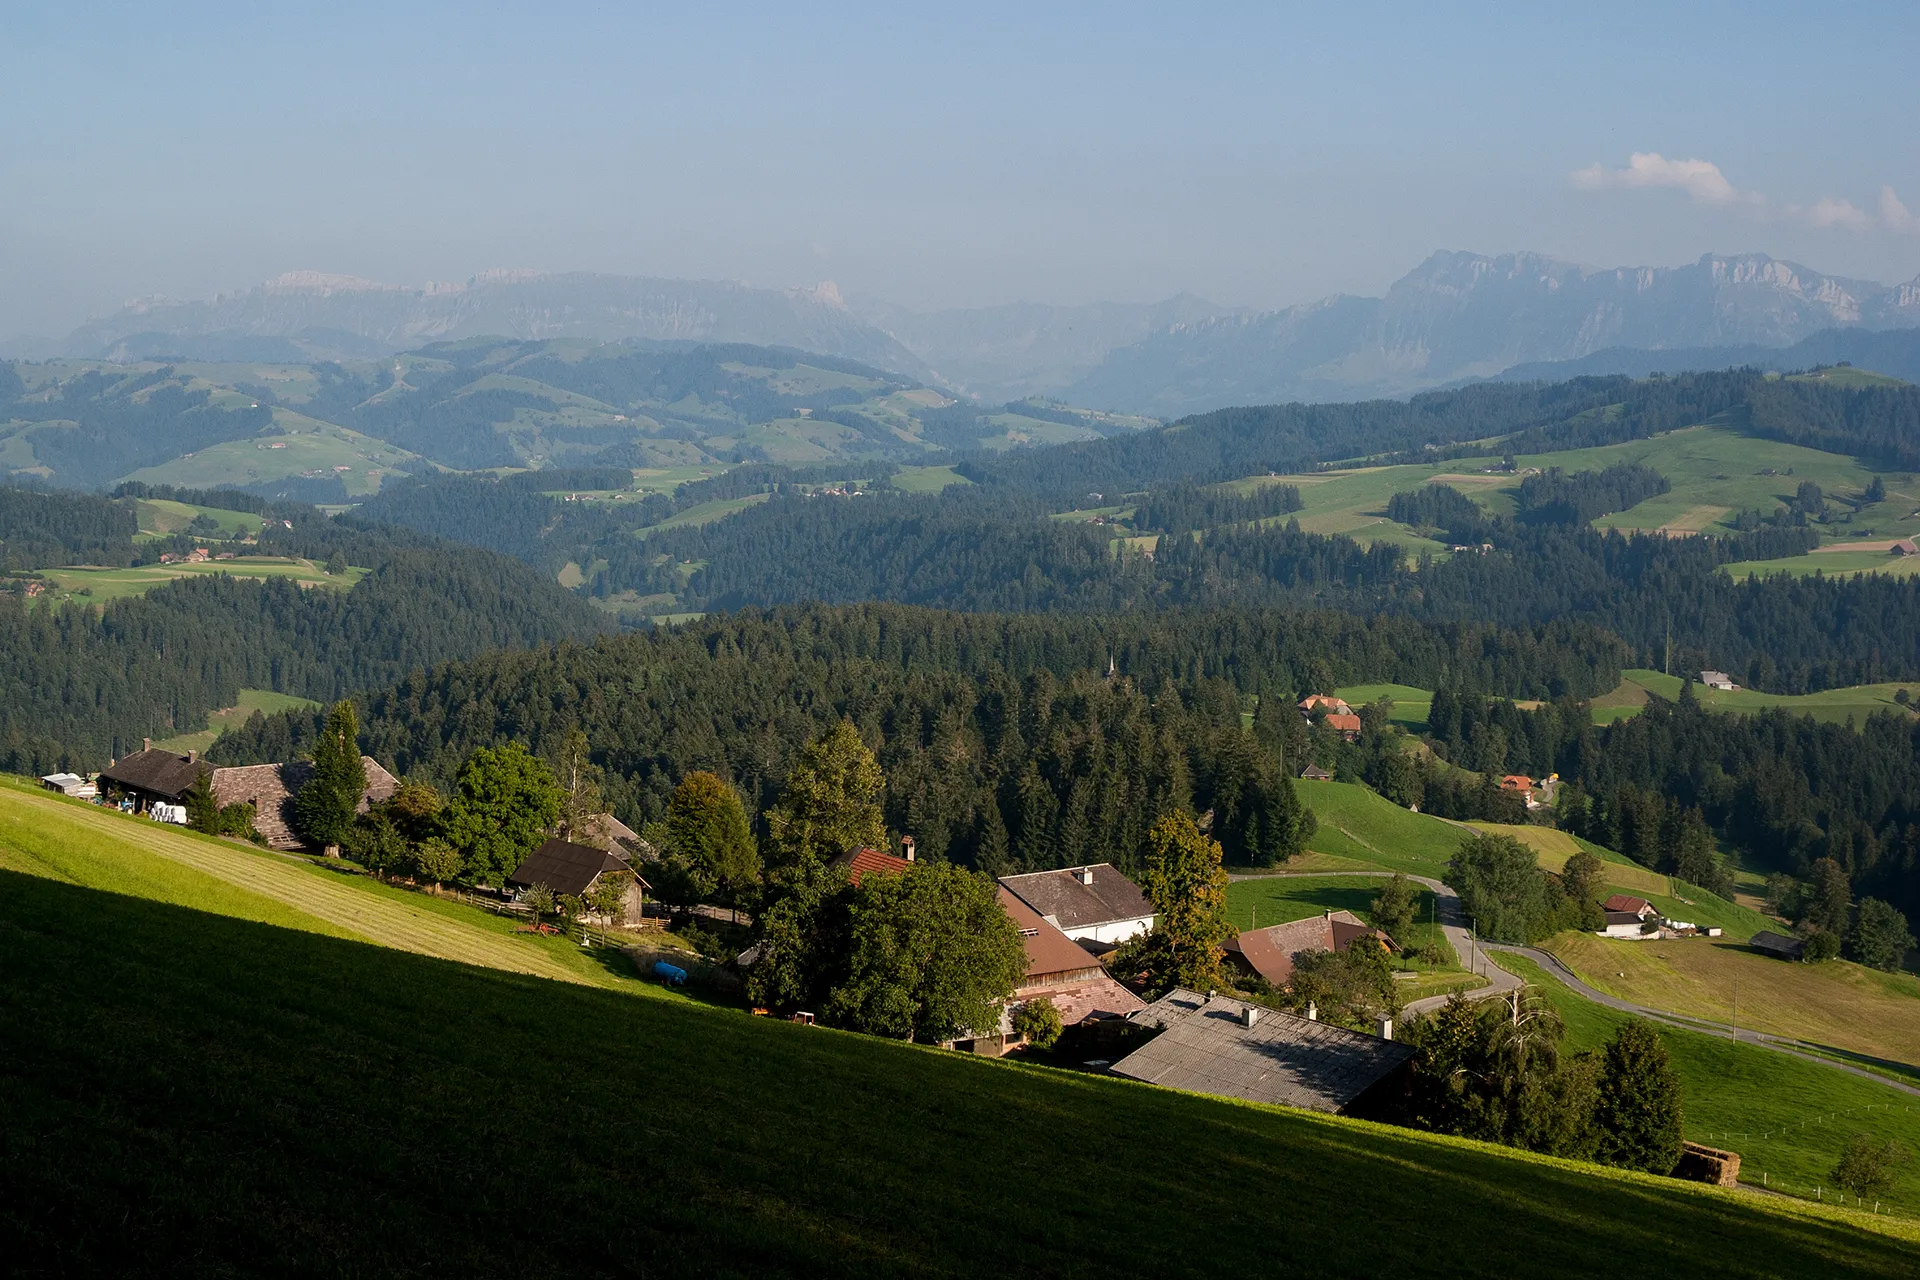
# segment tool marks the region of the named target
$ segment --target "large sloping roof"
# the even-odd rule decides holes
[[[1314,1021],[1256,1007],[1256,1022],[1250,1027],[1243,1025],[1244,1002],[1177,988],[1132,1017],[1135,1023],[1163,1028],[1158,1035],[1111,1067],[1115,1074],[1162,1086],[1333,1113],[1341,1110],[1408,1061],[1415,1053],[1411,1046]]]
[[[213,770],[212,787],[216,799],[222,806],[251,802],[256,808],[254,827],[271,847],[286,851],[303,850],[311,846],[295,832],[292,798],[312,777],[314,769],[310,762],[298,762],[220,768]],[[361,756],[368,786],[357,811],[363,813],[373,804],[389,799],[398,790],[400,781],[370,756]]]
[[[1100,962],[1087,953],[1079,944],[1043,919],[1039,913],[1015,896],[1004,884],[999,887],[1000,904],[1020,932],[1020,940],[1027,950],[1027,987],[1037,986],[1049,982],[1060,982],[1092,976],[1100,971]]]
[[[98,775],[103,780],[171,799],[183,797],[206,765],[192,756],[154,748],[149,748],[131,754],[112,764]]]
[[[1799,959],[1803,953],[1805,944],[1803,940],[1769,931],[1759,931],[1750,938],[1749,945],[1754,948],[1790,959]]]
[[[629,870],[627,863],[612,854],[600,849],[556,839],[549,840],[534,851],[507,879],[510,884],[526,887],[543,885],[556,894],[577,896],[586,892],[603,872]]]
[[[1384,933],[1367,925],[1351,912],[1339,910],[1270,927],[1247,931],[1226,942],[1224,950],[1239,958],[1273,986],[1284,987],[1292,980],[1295,956],[1304,952],[1344,950],[1359,938],[1373,936],[1391,949],[1394,945]]]
[[[1088,866],[1001,877],[1000,883],[1043,916],[1051,917],[1063,929],[1081,928],[1151,917],[1155,911],[1141,890],[1109,862]],[[1082,875],[1090,875],[1091,883],[1083,883]]]

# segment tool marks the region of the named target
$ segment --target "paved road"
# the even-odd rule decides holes
[[[1804,1042],[1632,1003],[1589,986],[1553,954],[1536,948],[1474,941],[1462,923],[1458,895],[1441,881],[1426,877],[1407,877],[1434,891],[1444,931],[1458,956],[1478,958],[1472,970],[1488,977],[1491,985],[1465,994],[1468,999],[1478,1000],[1507,994],[1523,984],[1519,977],[1489,962],[1489,952],[1505,952],[1530,959],[1576,994],[1606,1008],[1638,1016],[1674,1028],[1727,1037],[1879,1083],[1912,1096],[1920,1097],[1920,1087],[1810,1051]],[[1254,880],[1276,877],[1303,877],[1346,876],[1391,877],[1392,872],[1334,872],[1287,872],[1229,877],[1234,880]],[[1410,1017],[1440,1007],[1448,997],[1441,996],[1412,1002],[1403,1009],[1402,1017]]]
[[[1409,874],[1407,879],[1434,892],[1441,930],[1464,968],[1487,979],[1487,986],[1465,993],[1466,999],[1477,1000],[1506,995],[1522,985],[1521,979],[1490,961],[1485,949],[1473,939],[1455,891],[1437,879]],[[1279,872],[1266,875],[1235,875],[1231,880],[1257,880],[1275,878],[1342,876],[1390,878],[1393,872]],[[1407,1018],[1428,1012],[1445,1004],[1450,997],[1443,995],[1413,1001],[1403,1007],[1401,1017]]]

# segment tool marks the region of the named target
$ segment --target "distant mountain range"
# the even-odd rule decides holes
[[[1530,253],[1489,256],[1443,251],[1394,284],[1382,299],[1342,295],[1269,313],[1211,318],[1173,326],[1113,352],[1060,394],[1075,403],[1173,416],[1230,405],[1398,396],[1463,380],[1497,376],[1519,364],[1580,359],[1610,347],[1662,351],[1724,347],[1783,348],[1833,328],[1887,329],[1920,326],[1920,279],[1898,286],[1827,276],[1764,256],[1706,257],[1686,267],[1597,270]]]
[[[1229,405],[1396,397],[1550,363],[1557,378],[1592,368],[1615,373],[1750,363],[1831,330],[1863,332],[1920,327],[1920,279],[1897,286],[1831,276],[1761,255],[1707,256],[1687,266],[1594,269],[1530,252],[1493,256],[1441,251],[1394,284],[1382,298],[1340,295],[1267,313],[1225,308],[1185,293],[1156,304],[1014,305],[921,313],[867,299],[848,305],[830,283],[811,290],[758,289],[739,284],[576,273],[489,272],[462,283],[406,288],[304,271],[209,301],[145,300],[91,322],[55,343],[14,344],[11,355],[123,361],[161,358],[286,363],[380,358],[435,342],[487,335],[521,340],[686,340],[784,347],[845,359],[989,403],[1040,396],[1117,412],[1172,418]]]
[[[86,324],[56,343],[17,344],[11,354],[35,358],[55,357],[128,361],[158,358],[289,363],[379,357],[441,341],[488,335],[535,341],[559,338],[685,340],[789,347],[857,361],[924,381],[936,378],[931,369],[898,342],[849,311],[830,282],[812,290],[771,290],[727,282],[674,280],[587,273],[487,272],[464,283],[405,287],[303,270],[211,301],[140,300]]]
[[[1617,374],[1641,379],[1659,373],[1751,367],[1781,371],[1847,364],[1911,382],[1920,382],[1920,328],[1878,330],[1829,328],[1788,347],[1742,346],[1665,349],[1608,348],[1574,360],[1530,363],[1511,367],[1500,374],[1498,380],[1555,382],[1582,376]]]

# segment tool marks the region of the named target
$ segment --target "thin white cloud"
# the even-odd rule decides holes
[[[1810,205],[1775,205],[1762,194],[1736,187],[1715,163],[1701,159],[1670,159],[1658,153],[1633,153],[1625,168],[1610,169],[1598,163],[1574,171],[1569,177],[1575,187],[1585,190],[1665,188],[1683,192],[1696,204],[1737,210],[1755,217],[1792,222],[1818,229],[1838,229],[1860,234],[1881,231],[1920,235],[1920,219],[1906,208],[1890,185],[1882,189],[1877,211],[1870,212],[1841,197],[1826,196]]]

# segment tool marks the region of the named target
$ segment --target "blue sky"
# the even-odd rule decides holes
[[[1273,307],[1338,291],[1377,292],[1437,248],[1534,249],[1598,265],[1673,264],[1711,252],[1763,251],[1830,272],[1904,281],[1919,271],[1920,177],[1920,5],[995,5],[849,5],[53,4],[0,0],[0,335],[59,332],[134,295],[206,296],[302,267],[415,284],[496,267],[603,270],[800,286],[821,280],[918,308],[1026,301],[1152,300],[1186,289],[1223,303]]]

